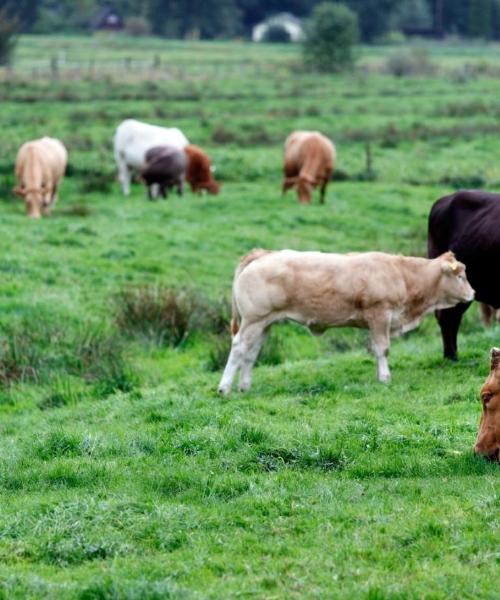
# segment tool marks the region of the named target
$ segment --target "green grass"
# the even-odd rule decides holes
[[[221,398],[215,393],[230,335],[224,328],[233,272],[239,256],[255,246],[336,251],[377,250],[425,255],[427,215],[434,200],[460,185],[482,185],[494,191],[500,184],[497,58],[494,48],[431,46],[431,58],[441,67],[438,77],[395,79],[376,70],[392,49],[363,49],[361,70],[353,75],[330,77],[297,72],[297,48],[218,43],[189,44],[148,40],[22,37],[13,75],[0,82],[2,145],[0,159],[0,598],[340,598],[389,599],[494,598],[498,596],[499,469],[471,454],[479,417],[478,391],[488,371],[488,352],[498,341],[499,327],[484,330],[475,306],[467,313],[460,336],[461,361],[453,365],[441,359],[441,339],[432,316],[415,332],[392,343],[390,361],[394,381],[388,386],[377,384],[365,332],[343,329],[316,338],[292,324],[277,327],[267,344],[250,392]],[[139,184],[124,199],[114,179],[111,140],[116,125],[127,116],[178,127],[209,152],[224,183],[220,196],[186,196],[152,204]],[[10,193],[15,152],[24,140],[47,133],[64,139],[71,162],[52,218],[30,222]],[[289,130],[319,128],[336,140],[343,179],[330,184],[326,205],[300,206],[293,193],[280,196],[282,143]],[[62,70],[57,82],[28,74],[64,47],[68,60],[119,64],[127,54],[144,61],[156,53],[185,69],[184,77],[144,79],[144,74],[79,76]],[[370,141],[376,178],[365,182],[365,142]],[[465,62],[484,65],[464,78],[454,74]],[[172,321],[181,333],[170,338]]]

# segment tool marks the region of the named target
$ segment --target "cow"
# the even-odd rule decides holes
[[[491,351],[491,356],[490,373],[483,386],[480,392],[480,396],[482,404],[482,412],[478,434],[474,448],[474,452],[500,464],[500,349],[494,347]]]
[[[146,152],[145,157],[146,161],[146,165],[141,172],[141,177],[148,189],[148,196],[150,200],[156,198],[158,194],[165,198],[167,193],[172,187],[176,187],[179,196],[183,195],[183,186],[187,165],[187,154],[182,150],[167,146],[155,146]]]
[[[320,186],[320,202],[324,204],[326,189],[335,167],[336,155],[335,145],[325,136],[318,131],[295,131],[289,135],[285,142],[284,165],[284,176],[281,193],[285,194],[287,190],[295,186],[300,203],[311,203],[313,189]]]
[[[430,212],[428,224],[428,257],[433,258],[448,250],[452,250],[460,261],[466,265],[468,278],[476,293],[476,299],[480,302],[491,306],[495,309],[500,308],[500,279],[494,275],[498,268],[498,261],[500,254],[500,194],[489,193],[481,191],[462,190],[436,200]],[[461,320],[470,303],[464,303],[451,308],[437,311],[436,316],[442,333],[444,356],[449,359],[457,361],[457,336]]]
[[[235,273],[233,284],[231,329],[233,337],[231,350],[219,387],[219,393],[229,393],[236,371],[241,370],[239,388],[243,391],[249,388],[251,381],[251,371],[267,332],[273,323],[287,319],[292,320],[308,327],[312,333],[320,334],[330,327],[348,326],[369,329],[373,349],[377,362],[377,375],[380,382],[389,382],[390,374],[387,359],[391,337],[414,329],[428,312],[454,306],[458,303],[472,301],[474,293],[466,278],[464,265],[456,261],[453,253],[448,252],[433,260],[393,255],[377,252],[338,254],[317,252],[273,251],[254,249],[240,261]],[[238,312],[241,317],[241,327],[237,318]]]
[[[131,171],[140,171],[146,166],[145,155],[148,150],[155,146],[165,145],[179,149],[183,149],[190,143],[183,133],[178,128],[166,128],[148,124],[128,118],[117,127],[114,138],[114,154],[118,169],[118,176],[124,195],[129,195],[130,189]]]
[[[212,175],[212,170],[209,158],[202,149],[189,143],[184,149],[188,158],[188,165],[186,173],[186,180],[190,185],[192,192],[199,192],[205,190],[212,194],[218,194],[220,187],[220,183],[216,182]]]
[[[51,209],[57,200],[58,188],[66,170],[68,155],[63,143],[57,139],[48,137],[38,139],[26,142],[20,148],[16,156],[15,171],[17,184],[13,191],[24,200],[28,217],[37,219],[44,215],[48,215]]]
[[[492,306],[484,303],[479,303],[481,319],[485,327],[487,327],[495,323],[500,323],[500,310],[496,309]]]

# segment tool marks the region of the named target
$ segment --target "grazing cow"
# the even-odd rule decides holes
[[[186,181],[190,184],[192,192],[200,192],[205,189],[211,194],[218,194],[220,187],[220,183],[216,182],[212,175],[212,170],[209,159],[205,152],[198,147],[190,144],[185,147],[184,149],[188,158],[188,165],[186,173]]]
[[[177,187],[178,195],[182,195],[184,179],[187,166],[187,157],[184,151],[172,147],[164,146],[155,146],[145,153],[146,165],[141,172],[141,176],[148,189],[148,196],[150,200],[156,198],[159,194],[165,199],[168,192],[172,187]]]
[[[484,303],[480,303],[480,313],[483,324],[487,327],[495,323],[500,323],[500,310],[496,309],[492,306]]]
[[[27,215],[32,218],[39,218],[43,215],[47,215],[57,200],[57,191],[67,165],[67,152],[65,147],[58,139],[44,137],[24,143],[17,153],[15,169],[17,184],[14,190],[16,194],[23,198],[26,206]]]
[[[289,135],[285,142],[284,171],[284,177],[282,189],[283,194],[289,189],[296,186],[299,202],[310,204],[314,188],[320,185],[320,202],[324,203],[327,186],[335,167],[336,153],[334,145],[327,137],[316,131],[296,131]]]
[[[233,284],[232,347],[219,388],[220,393],[228,393],[237,370],[241,368],[240,389],[245,391],[250,385],[252,367],[257,357],[267,331],[274,322],[290,319],[306,326],[314,333],[321,334],[329,327],[346,326],[369,329],[373,348],[377,361],[378,380],[388,383],[390,376],[387,359],[391,336],[395,336],[415,328],[426,314],[438,308],[447,308],[473,299],[474,293],[466,278],[464,265],[456,261],[453,253],[448,252],[433,260],[392,255],[378,252],[356,253],[344,255],[318,252],[272,251],[255,249],[243,258],[236,270]],[[237,321],[237,312],[242,316],[241,327]]]
[[[436,201],[429,214],[428,239],[428,257],[433,258],[448,250],[452,250],[460,261],[466,265],[468,278],[476,293],[476,299],[496,309],[500,308],[500,278],[495,276],[500,255],[500,195],[478,191],[459,191]],[[445,357],[453,360],[457,360],[457,336],[462,316],[470,304],[460,304],[453,308],[437,311],[436,316],[441,329]]]
[[[128,195],[130,191],[131,170],[139,171],[146,166],[145,155],[148,150],[155,146],[170,146],[182,150],[189,142],[182,132],[176,128],[166,128],[147,124],[131,119],[127,119],[118,126],[114,138],[114,154],[118,169],[118,176],[124,194]]]
[[[482,412],[479,429],[474,449],[475,453],[484,456],[489,459],[500,463],[500,348],[492,348],[491,353],[491,360],[490,373],[481,390],[480,394],[482,405]]]

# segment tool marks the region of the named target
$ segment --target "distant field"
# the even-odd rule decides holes
[[[392,384],[378,385],[364,332],[337,329],[318,339],[292,324],[275,328],[255,375],[253,391],[221,399],[215,392],[229,341],[226,319],[233,271],[239,256],[256,246],[334,251],[379,250],[425,256],[427,215],[434,200],[462,186],[500,190],[500,61],[497,47],[430,45],[428,51],[435,75],[396,78],[384,72],[388,56],[402,48],[363,48],[359,69],[349,76],[319,76],[302,71],[297,47],[106,38],[23,37],[11,73],[1,72],[0,88],[0,515],[0,598],[344,598],[389,599],[494,598],[498,596],[500,470],[471,455],[479,417],[478,390],[487,373],[489,348],[498,344],[499,328],[483,329],[475,306],[468,311],[459,337],[461,360],[455,365],[442,360],[438,326],[430,316],[416,332],[394,342],[391,349]],[[139,183],[125,199],[116,184],[111,141],[116,124],[128,117],[177,127],[209,153],[224,184],[220,196],[171,196],[167,202],[149,203]],[[69,148],[70,166],[52,218],[30,222],[11,193],[14,156],[22,141],[43,135],[59,136]],[[330,185],[326,205],[299,206],[293,193],[280,195],[282,145],[287,133],[296,128],[320,129],[336,142],[339,156],[337,179]],[[162,285],[182,291],[196,307],[173,347],[158,332],[150,309],[151,329],[131,333],[122,312],[128,292],[150,299]],[[57,68],[50,77],[50,58],[57,57]],[[367,167],[367,143],[372,157],[371,172]]]

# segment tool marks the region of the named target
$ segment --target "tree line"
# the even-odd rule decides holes
[[[37,33],[70,32],[82,32],[91,30],[95,18],[103,8],[115,8],[131,26],[135,23],[136,31],[174,38],[195,37],[210,39],[248,36],[253,26],[267,17],[278,12],[290,12],[299,17],[307,18],[319,0],[0,0],[0,19],[13,18],[21,31]],[[343,0],[342,2],[357,14],[362,42],[378,41],[391,32],[421,32],[425,34],[454,34],[467,37],[489,39],[500,39],[500,0]]]

